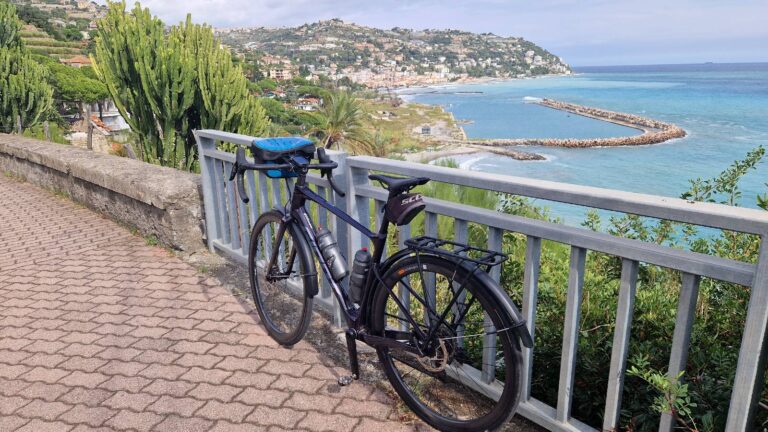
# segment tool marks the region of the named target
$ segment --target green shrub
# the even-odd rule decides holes
[[[701,280],[687,367],[680,380],[665,380],[681,285],[681,273],[652,265],[640,264],[629,354],[631,368],[626,379],[622,405],[622,429],[637,431],[657,430],[661,410],[675,407],[677,426],[690,431],[724,430],[750,291],[746,287],[705,278]],[[617,257],[590,251],[587,256],[579,329],[578,356],[573,394],[573,416],[599,429],[602,424],[616,315],[622,261]],[[551,405],[557,404],[564,313],[568,286],[570,246],[545,240],[542,244],[535,336],[532,392],[534,397]],[[716,234],[689,226],[631,215],[613,216],[604,222],[598,212],[590,212],[583,225],[587,228],[618,236],[750,263],[758,261],[759,237],[723,231]],[[536,219],[553,221],[547,210],[533,205],[529,199],[432,182],[419,190],[425,195]],[[691,190],[682,196],[687,199],[737,205],[740,197],[739,180],[762,161],[764,149],[760,146],[713,179],[691,181]],[[516,304],[521,305],[526,242],[525,235],[505,231],[502,250],[511,257],[502,267],[501,283]],[[487,230],[470,224],[470,244],[482,247],[487,241]],[[453,238],[453,220],[441,217],[438,221],[438,236]],[[423,232],[423,216],[413,222],[414,232]],[[761,409],[757,420],[762,423],[768,419],[768,413]],[[760,195],[760,203],[767,204],[766,195]],[[449,161],[441,165],[456,166]]]

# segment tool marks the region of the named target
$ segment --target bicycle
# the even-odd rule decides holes
[[[521,346],[532,347],[532,338],[518,310],[503,290],[488,274],[491,268],[501,264],[507,257],[501,253],[425,236],[405,240],[405,248],[385,259],[384,254],[390,224],[401,226],[409,224],[426,206],[421,195],[408,193],[413,189],[428,182],[429,178],[401,178],[378,174],[368,176],[389,191],[388,199],[378,233],[373,231],[310,189],[305,179],[310,170],[318,170],[340,197],[345,195],[333,181],[332,170],[337,166],[320,147],[316,152],[318,163],[311,163],[316,151],[312,142],[301,138],[255,139],[250,148],[255,163],[248,162],[243,147],[238,148],[229,181],[237,180],[238,195],[247,204],[243,175],[246,170],[263,171],[270,178],[284,178],[290,196],[285,206],[260,214],[251,232],[248,261],[251,289],[260,318],[270,336],[283,346],[291,346],[302,339],[310,323],[313,298],[318,292],[318,269],[327,280],[340,306],[347,324],[346,339],[352,375],[338,379],[345,386],[360,377],[356,341],[360,340],[375,349],[386,376],[399,396],[416,415],[435,428],[448,431],[493,430],[506,422],[515,412],[519,401],[522,361]],[[305,205],[308,201],[315,202],[370,239],[373,247],[372,255],[364,248],[356,253],[351,274],[338,247],[326,228],[316,228]],[[496,343],[486,347],[492,334],[496,336]],[[295,178],[295,184],[291,190],[288,178]],[[483,363],[490,367],[481,373]]]

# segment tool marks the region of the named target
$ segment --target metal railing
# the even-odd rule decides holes
[[[501,251],[503,232],[512,232],[526,236],[522,311],[531,331],[535,328],[542,240],[548,240],[570,246],[570,260],[557,405],[551,406],[530,396],[534,348],[524,351],[523,384],[519,414],[550,430],[565,431],[592,431],[596,430],[571,416],[586,258],[588,250],[621,258],[622,267],[605,409],[602,430],[608,431],[618,429],[639,266],[643,263],[679,271],[682,279],[668,370],[669,377],[677,377],[685,368],[701,278],[704,277],[750,287],[751,294],[733,388],[726,430],[730,432],[745,431],[750,428],[763,387],[768,316],[768,212],[582,186],[483,173],[365,156],[351,157],[339,152],[330,152],[339,165],[333,178],[347,193],[346,198],[335,197],[326,180],[312,175],[308,180],[319,193],[364,223],[370,223],[371,200],[376,210],[374,216],[378,224],[387,195],[384,190],[369,183],[368,173],[374,171],[407,176],[425,176],[435,181],[522,196],[756,235],[761,239],[759,260],[756,265],[614,236],[607,234],[445,201],[427,198],[424,225],[425,235],[436,235],[438,215],[453,219],[455,242],[467,241],[469,223],[488,227],[488,249]],[[237,199],[233,184],[226,179],[235,155],[215,149],[217,141],[247,146],[254,138],[204,129],[197,132],[205,205],[207,241],[212,251],[222,252],[243,263],[247,262],[249,229],[260,213],[283,201],[287,185],[248,172],[247,190],[252,199],[247,206]],[[342,249],[350,256],[368,241],[358,233],[338,224],[321,207],[317,212],[319,224],[333,228]],[[316,300],[341,322],[333,297],[327,286],[323,286]],[[664,413],[658,430],[665,432],[673,430],[673,417]],[[487,383],[487,393],[493,394],[492,376],[486,371],[473,371]],[[401,227],[400,242],[410,236],[410,227]],[[486,346],[496,346],[492,335],[485,339]],[[497,270],[490,274],[498,281],[501,273]]]

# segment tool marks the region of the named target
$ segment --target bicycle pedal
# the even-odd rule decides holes
[[[356,375],[349,375],[345,376],[342,376],[338,378],[338,384],[343,387],[346,386],[350,385],[353,381],[358,379]]]

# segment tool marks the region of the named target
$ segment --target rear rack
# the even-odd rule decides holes
[[[473,263],[479,266],[487,266],[486,271],[493,267],[502,263],[509,258],[505,255],[495,251],[479,248],[447,240],[439,239],[427,236],[421,236],[405,240],[405,246],[418,252],[424,252],[459,260]]]

